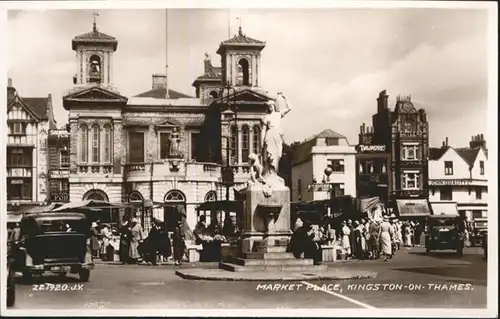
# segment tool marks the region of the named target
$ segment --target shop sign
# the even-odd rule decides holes
[[[332,189],[332,184],[326,183],[314,183],[316,184],[312,184],[308,185],[308,190],[313,192],[326,191],[331,191]]]
[[[470,180],[462,179],[441,179],[439,180],[429,180],[429,185],[434,186],[465,186],[470,185],[471,181]]]
[[[359,151],[362,152],[371,153],[386,152],[386,145],[359,145]]]

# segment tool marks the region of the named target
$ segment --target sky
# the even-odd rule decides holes
[[[283,120],[286,142],[301,141],[328,128],[345,135],[351,144],[357,144],[359,127],[363,122],[370,124],[377,107],[376,100],[380,91],[388,90],[390,107],[394,107],[397,95],[411,95],[416,109],[423,108],[428,112],[431,146],[438,146],[449,136],[449,144],[459,147],[467,146],[472,135],[487,134],[488,84],[488,12],[484,9],[439,9],[431,8],[369,9],[335,9],[170,9],[168,19],[169,88],[194,96],[193,80],[203,73],[204,52],[210,53],[214,66],[220,66],[220,56],[216,54],[220,42],[228,39],[228,23],[231,37],[237,32],[237,17],[241,17],[243,33],[252,38],[267,42],[261,57],[261,86],[270,92],[284,92],[294,108]],[[77,69],[75,53],[71,48],[71,39],[77,35],[91,31],[94,10],[49,10],[45,11],[8,11],[8,75],[21,96],[31,97],[52,94],[56,119],[59,126],[67,122],[67,113],[62,107],[62,98],[72,86],[72,78]],[[129,97],[151,89],[151,74],[164,72],[166,61],[165,10],[98,10],[97,24],[100,31],[118,39],[118,49],[114,56],[114,82],[121,94]]]

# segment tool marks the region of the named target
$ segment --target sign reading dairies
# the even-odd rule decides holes
[[[386,145],[359,145],[359,151],[362,152],[385,152],[386,150]]]

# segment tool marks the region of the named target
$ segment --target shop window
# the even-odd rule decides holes
[[[445,171],[445,175],[453,175],[453,162],[451,161],[445,161],[444,163]]]

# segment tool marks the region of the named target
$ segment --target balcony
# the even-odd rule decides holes
[[[78,165],[78,175],[83,174],[88,175],[92,175],[111,174],[113,171],[113,165],[111,164],[82,164]]]
[[[126,177],[128,181],[149,181],[151,177],[155,180],[167,180],[171,178],[174,178],[192,181],[201,181],[216,182],[220,180],[221,176],[221,167],[217,164],[211,163],[187,162],[183,159],[166,159],[151,163],[129,163],[125,165],[124,170]]]

